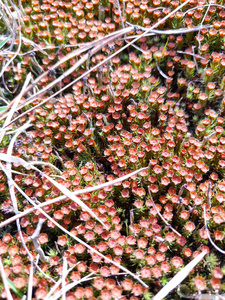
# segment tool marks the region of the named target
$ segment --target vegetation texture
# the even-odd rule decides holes
[[[225,8],[223,0],[101,0],[72,0],[68,1],[48,0],[0,0],[0,74],[1,78],[0,95],[0,268],[0,299],[117,300],[180,299],[224,299],[221,295],[225,294],[225,174]],[[183,281],[173,287],[170,283],[164,297],[156,296],[175,275],[200,254],[201,259],[196,266],[187,272]]]

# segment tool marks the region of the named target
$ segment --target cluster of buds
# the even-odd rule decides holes
[[[190,296],[205,291],[220,293],[224,288],[224,276],[225,270],[221,256],[224,251],[225,195],[225,139],[224,135],[225,115],[225,55],[218,51],[224,47],[225,15],[222,7],[212,0],[209,5],[201,0],[187,4],[184,11],[177,11],[156,29],[165,31],[166,37],[159,35],[141,37],[126,54],[118,51],[128,42],[166,16],[179,6],[179,1],[121,1],[75,0],[69,1],[33,0],[28,3],[21,1],[25,14],[22,18],[21,32],[26,38],[20,50],[22,59],[15,58],[5,70],[3,79],[4,87],[8,92],[18,94],[28,72],[41,79],[37,81],[37,88],[46,89],[46,95],[39,94],[31,106],[38,105],[28,117],[22,117],[11,130],[30,120],[32,127],[20,134],[12,150],[12,155],[42,166],[39,171],[30,168],[26,170],[17,163],[13,164],[13,179],[27,197],[37,204],[52,202],[42,207],[51,219],[45,221],[36,242],[33,237],[43,216],[39,210],[33,210],[19,220],[22,236],[9,226],[9,233],[0,234],[0,251],[5,275],[15,287],[16,291],[25,292],[28,287],[32,256],[35,260],[42,249],[48,259],[38,264],[39,268],[34,270],[33,283],[34,294],[37,299],[44,299],[56,281],[65,275],[65,260],[71,269],[65,279],[65,286],[75,281],[81,283],[66,294],[66,299],[136,300],[144,299],[160,290],[180,270],[203,251],[207,250],[207,255],[191,273],[184,283],[190,291]],[[47,86],[80,61],[78,56],[66,58],[78,43],[82,46],[98,45],[106,36],[123,27],[128,21],[136,26],[126,37],[112,40],[97,53],[91,50],[85,61],[49,90]],[[11,217],[14,212],[6,175],[0,171],[0,217],[3,221]],[[98,190],[79,194],[80,190],[112,181],[143,167],[147,168],[125,180]],[[78,194],[77,198],[84,203],[83,208],[67,197],[52,204],[54,198],[61,196],[63,188]],[[16,191],[16,202],[20,211],[31,210],[32,206]],[[6,134],[1,143],[0,153],[6,154],[10,140]],[[67,88],[51,101],[46,98],[61,87]],[[126,266],[135,276],[121,271],[119,266]],[[210,26],[203,26],[197,31],[192,30],[194,26],[200,26],[204,22]],[[2,299],[7,295],[2,285],[0,291]],[[81,280],[90,275],[90,279],[83,285]],[[183,23],[187,32],[178,31]],[[20,99],[20,105],[26,101],[25,95]],[[0,64],[4,65],[4,57],[0,55]],[[28,41],[34,41],[35,50]],[[56,288],[54,293],[60,293],[60,288]],[[173,291],[174,298],[179,289]],[[173,27],[174,33],[167,33]],[[76,243],[71,236],[78,238]],[[92,249],[85,247],[86,242]]]

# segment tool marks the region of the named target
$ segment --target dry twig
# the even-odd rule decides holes
[[[147,170],[148,168],[147,166],[146,168],[142,168],[135,171],[131,173],[111,181],[92,187],[87,188],[73,192],[73,194],[78,196],[79,195],[92,192],[98,190],[102,189],[106,187],[115,185],[117,183],[127,179],[139,173],[144,170]],[[2,228],[7,225],[16,220],[19,218],[21,218],[28,214],[29,214],[36,210],[36,208],[34,207],[29,209],[28,209],[23,212],[20,213],[15,216],[11,217],[11,218],[0,223],[0,228]],[[67,199],[67,196],[63,195],[56,198],[39,204],[38,207],[39,208],[56,203],[63,200]]]
[[[181,234],[172,227],[165,219],[161,214],[157,208],[154,202],[152,195],[151,196],[150,186],[148,186],[148,191],[152,202],[155,209],[157,213],[166,225],[166,227],[167,225],[169,229],[170,228],[173,232],[179,236],[181,236]]]

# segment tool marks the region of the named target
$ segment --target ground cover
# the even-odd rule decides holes
[[[34,1],[1,2],[0,47],[1,80],[0,93],[0,267],[1,274],[0,293],[2,299],[103,299],[137,300],[142,299],[223,299],[225,265],[223,261],[225,250],[224,240],[225,228],[225,142],[224,129],[225,102],[224,98],[225,82],[225,11],[223,1],[128,0],[92,1],[73,1],[33,0]]]

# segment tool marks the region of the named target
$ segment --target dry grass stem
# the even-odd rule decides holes
[[[206,210],[204,206],[203,210],[204,208],[204,216],[205,230],[206,228],[208,238],[213,247],[222,254],[225,254],[225,250],[223,250],[215,244],[211,237],[207,224],[206,214]]]
[[[58,292],[53,296],[47,299],[50,300],[56,300],[61,297],[64,292],[68,292],[69,290],[83,282],[90,280],[91,280],[96,277],[90,277],[95,274],[93,272],[89,274],[79,280],[69,284],[63,289]]]
[[[181,234],[172,227],[165,219],[161,214],[157,208],[154,202],[152,195],[151,196],[150,186],[148,186],[148,190],[150,197],[150,198],[155,209],[157,213],[163,221],[168,227],[170,229],[176,234],[179,236],[181,236]]]
[[[192,270],[204,257],[207,253],[207,251],[205,250],[196,257],[180,271],[163,287],[158,294],[154,296],[152,300],[161,300],[164,298],[174,289],[187,277]]]
[[[97,41],[94,41],[89,44],[84,46],[80,49],[77,49],[70,53],[61,60],[56,63],[50,70],[53,70],[73,57],[81,55],[84,51],[89,51],[87,55],[86,53],[75,65],[70,68],[62,75],[48,85],[43,89],[33,96],[29,97],[24,104],[19,106],[18,109],[20,109],[27,105],[31,103],[38,97],[42,95],[54,86],[63,79],[70,74],[81,65],[92,55],[93,55],[101,49],[111,41],[113,41],[117,39],[121,36],[130,32],[134,29],[132,28],[125,28],[120,30],[105,37]],[[31,85],[27,87],[27,89],[23,92],[22,97],[26,94],[43,78],[49,73],[46,71],[39,76]],[[57,95],[66,88],[72,84],[69,84],[47,99],[49,100]],[[14,100],[9,103],[9,109],[17,99],[18,95]],[[9,113],[4,113],[0,120],[3,120]],[[32,108],[32,110],[46,102],[47,101],[43,101],[43,102]],[[22,114],[19,116],[21,117],[24,115]],[[30,112],[29,109],[26,113]],[[17,118],[12,121],[13,123]]]
[[[23,93],[23,90],[25,90],[27,86],[28,85],[31,78],[31,73],[29,73],[26,79],[22,89],[16,100],[10,110],[5,121],[2,129],[0,133],[0,142],[1,142],[5,134],[5,132],[4,128],[6,128],[9,124],[12,118],[12,117],[16,110]]]
[[[144,170],[146,170],[149,168],[141,168],[131,173],[111,181],[92,187],[87,188],[73,192],[74,195],[79,195],[92,192],[98,190],[102,189],[106,187],[115,185],[115,184],[125,180],[139,173]],[[16,218],[21,218],[31,213],[37,209],[35,208],[36,207],[25,210],[25,211],[18,214],[5,221],[0,223],[0,228],[2,228],[8,224],[9,224],[14,221],[18,219]],[[45,202],[38,205],[37,207],[41,208],[48,205],[56,203],[60,201],[62,201],[68,198],[67,196],[63,195],[51,200]],[[4,156],[5,158],[6,160],[6,156]],[[11,158],[12,160],[14,159],[12,158]]]
[[[61,289],[62,293],[62,300],[66,300],[66,285],[67,269],[67,260],[65,256],[63,256],[63,264],[62,279],[62,291]]]
[[[2,279],[5,291],[6,291],[7,299],[9,300],[13,300],[13,298],[10,291],[7,281],[4,269],[2,262],[2,258],[0,256],[0,272]]]

